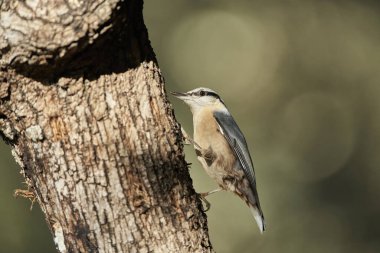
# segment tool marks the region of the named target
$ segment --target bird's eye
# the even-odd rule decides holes
[[[202,90],[199,92],[200,96],[205,96],[206,94],[206,92]]]

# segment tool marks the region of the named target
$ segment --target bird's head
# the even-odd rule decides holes
[[[211,108],[209,109],[224,107],[224,103],[218,94],[214,91],[208,88],[201,87],[189,91],[185,93],[175,92],[171,92],[171,94],[182,100],[187,104],[189,105],[191,110],[193,113],[200,110],[207,108]]]

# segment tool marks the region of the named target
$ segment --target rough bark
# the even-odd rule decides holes
[[[166,98],[162,77],[149,42],[142,15],[142,1],[136,0],[122,1],[69,1],[28,0],[2,2],[0,15],[0,134],[10,146],[30,188],[36,195],[60,252],[213,252],[209,241],[206,216],[201,209],[201,204],[192,186],[182,148],[180,128],[176,122],[170,105]]]

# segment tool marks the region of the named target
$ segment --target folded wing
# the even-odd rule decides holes
[[[256,212],[255,218],[258,222],[261,231],[265,231],[265,227],[264,218],[261,209],[257,192],[256,187],[256,183],[253,165],[252,161],[245,138],[240,129],[233,118],[230,114],[223,111],[216,111],[213,115],[217,122],[219,127],[220,131],[227,141],[238,159],[238,160],[243,171],[250,184],[251,188],[254,198],[255,203],[250,203],[255,206],[250,207]]]

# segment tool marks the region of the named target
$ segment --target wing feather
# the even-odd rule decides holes
[[[240,129],[231,115],[226,113],[222,111],[216,111],[213,115],[217,122],[222,134],[226,139],[232,149],[238,158],[239,162],[247,177],[252,187],[256,187],[255,177],[253,165],[246,141]]]
[[[213,113],[213,115],[217,122],[220,131],[225,138],[229,144],[231,148],[237,157],[240,164],[241,168],[249,181],[254,198],[255,202],[250,204],[250,207],[259,226],[261,232],[265,231],[265,227],[264,217],[260,205],[256,187],[256,183],[253,164],[252,159],[249,152],[247,143],[243,134],[233,118],[229,113],[222,111],[217,111]]]

